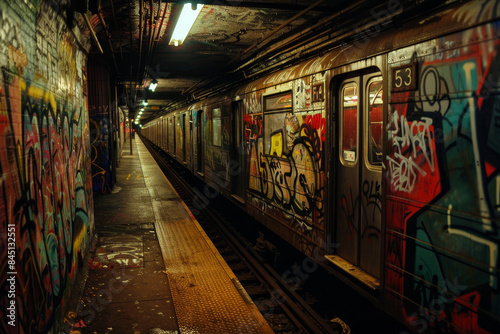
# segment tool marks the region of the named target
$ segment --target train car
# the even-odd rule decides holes
[[[336,275],[373,302],[417,332],[495,333],[500,324],[499,266],[500,188],[500,38],[500,4],[496,1],[473,1],[450,5],[422,20],[383,30],[375,20],[364,29],[331,38],[350,38],[351,42],[328,53],[255,80],[243,86],[199,102],[146,124],[142,134],[158,143],[153,134],[159,126],[165,150],[219,192],[239,205],[282,238],[319,263],[329,267]],[[382,16],[398,12],[396,1]]]

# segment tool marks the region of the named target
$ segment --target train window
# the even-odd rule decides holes
[[[267,154],[281,156],[283,148],[282,141],[283,137],[282,132],[285,119],[286,113],[274,113],[272,114],[265,115],[264,120],[264,132],[266,137],[265,144],[264,152]]]
[[[292,92],[286,92],[270,96],[265,98],[264,130],[265,139],[264,142],[264,153],[272,155],[281,156],[283,152],[287,150],[287,147],[283,145],[284,139],[283,131],[288,130],[286,127],[286,121],[292,111]]]
[[[341,99],[342,103],[341,122],[341,129],[342,133],[340,146],[342,147],[341,158],[342,162],[348,165],[356,163],[358,148],[358,85],[352,81],[347,83],[342,86],[342,94]]]
[[[288,92],[279,94],[269,96],[265,98],[265,109],[267,112],[272,111],[279,111],[292,108],[292,94],[291,92]]]
[[[368,92],[367,96],[369,97],[368,101],[368,152],[368,160],[371,165],[381,165],[382,159],[382,128],[383,92],[382,77],[379,76],[370,80],[367,88]]]
[[[215,108],[212,112],[212,118],[213,138],[213,145],[216,146],[221,146],[221,109],[219,108]]]

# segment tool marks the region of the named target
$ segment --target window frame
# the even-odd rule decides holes
[[[359,87],[360,85],[359,80],[356,76],[355,78],[350,78],[345,80],[341,83],[340,96],[339,103],[340,101],[340,111],[339,120],[340,124],[339,143],[339,157],[340,161],[344,166],[348,166],[353,167],[358,163],[359,159],[359,136],[360,124],[359,120],[360,114],[360,102],[359,104],[360,97],[359,95],[360,91]],[[344,126],[345,116],[344,112],[345,108],[344,101],[344,92],[346,87],[353,84],[356,85],[358,98],[356,103],[357,107],[356,120],[356,144],[355,159],[352,161],[346,160],[344,157]]]
[[[263,143],[264,155],[273,155],[268,151],[273,147],[272,143],[272,139],[273,135],[278,131],[278,128],[274,129],[268,129],[271,130],[268,134],[266,121],[270,116],[279,114],[286,118],[286,115],[289,113],[293,114],[293,104],[294,95],[292,89],[284,91],[263,96],[263,103],[264,109],[262,114],[263,122]],[[283,106],[279,106],[272,108],[269,107],[268,103],[274,99],[276,99],[276,104],[281,97],[289,97],[289,103]],[[285,136],[286,136],[283,124],[279,129],[281,131],[282,141],[285,140]],[[286,144],[284,144],[280,151],[283,153],[287,152]],[[269,146],[269,150],[265,149]],[[282,156],[277,156],[280,158]]]
[[[212,145],[214,146],[221,147],[222,145],[222,111],[220,107],[218,107],[212,109]],[[216,135],[216,131],[215,120],[218,120],[218,132]],[[214,116],[216,111],[218,112],[218,116]],[[216,138],[218,139],[218,143],[216,143]]]
[[[379,73],[374,75],[366,78],[365,93],[365,98],[363,102],[366,113],[366,117],[364,117],[364,124],[366,136],[364,136],[364,160],[368,168],[372,170],[381,170],[383,161],[383,136],[384,132],[383,125],[383,110],[384,106],[383,101],[384,97],[384,85],[383,76]],[[380,124],[381,128],[380,149],[380,155],[382,156],[380,162],[376,163],[373,162],[370,156],[372,150],[372,146],[370,142],[369,142],[372,136],[371,131],[371,117],[370,112],[371,100],[369,95],[370,89],[370,85],[375,82],[380,82],[381,84],[380,90],[382,90],[381,115]]]

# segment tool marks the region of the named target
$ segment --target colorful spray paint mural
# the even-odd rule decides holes
[[[291,241],[295,246],[306,253],[312,252],[312,245],[323,237],[324,221],[323,199],[324,187],[324,170],[325,118],[322,111],[310,111],[292,112],[292,90],[287,93],[281,94],[268,103],[272,113],[263,113],[247,114],[244,119],[245,137],[247,148],[248,191],[258,196],[253,198],[254,205],[283,221],[288,221],[290,225],[300,236]],[[309,94],[295,95],[295,109],[298,105],[311,107]],[[249,106],[260,99],[250,94],[246,102],[247,110],[263,110],[259,103],[255,106]],[[302,86],[306,85],[299,79],[297,85]]]
[[[0,285],[0,333],[43,333],[53,330],[66,308],[76,275],[88,250],[94,222],[90,164],[89,125],[83,72],[85,58],[81,49],[75,45],[75,34],[68,33],[64,18],[52,6],[42,6],[35,2],[0,2],[0,16],[3,23],[0,29],[1,66],[0,93],[0,170],[2,175],[0,185]]]
[[[392,93],[391,119],[388,124],[387,189],[387,236],[386,259],[387,263],[386,282],[395,313],[403,311],[402,318],[419,332],[439,331],[447,332],[490,333],[497,331],[492,320],[500,315],[499,275],[500,171],[500,68],[498,40],[493,40],[475,44],[461,43],[460,39],[472,40],[487,39],[489,34],[495,35],[499,27],[492,26],[477,28],[468,34],[444,38],[427,47],[437,50],[449,49],[441,53],[427,53],[421,49],[418,53],[434,55],[412,60],[418,67],[419,85],[415,91]],[[470,45],[463,48],[454,45]],[[399,299],[403,294],[407,299]]]

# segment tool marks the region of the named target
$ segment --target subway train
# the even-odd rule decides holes
[[[450,6],[423,19],[386,28],[378,26],[375,19],[371,26],[351,33],[357,38],[325,53],[226,90],[144,124],[141,135],[163,150],[203,181],[236,204],[298,250],[320,262],[363,296],[416,332],[498,333],[500,326],[499,263],[500,216],[500,4],[496,1],[473,1]]]

